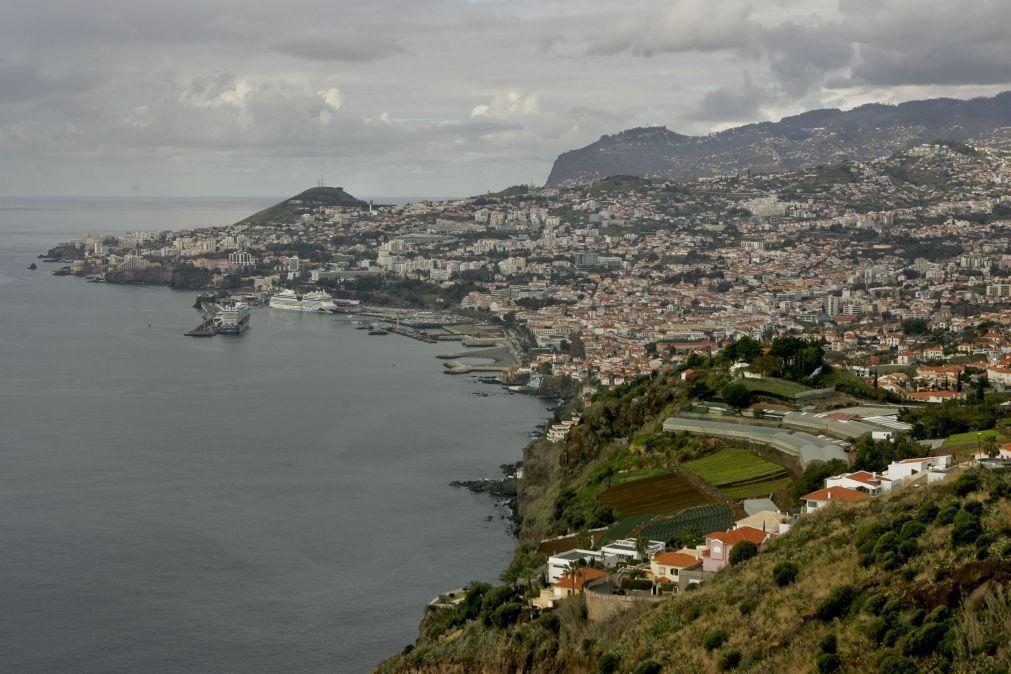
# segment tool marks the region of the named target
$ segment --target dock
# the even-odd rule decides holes
[[[186,336],[197,337],[212,337],[218,334],[218,328],[214,320],[214,315],[206,316],[199,325],[185,334]]]

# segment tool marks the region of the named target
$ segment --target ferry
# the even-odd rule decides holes
[[[250,317],[250,309],[248,305],[239,301],[238,303],[223,305],[215,316],[214,321],[218,332],[222,334],[239,334],[249,327]]]
[[[320,290],[311,291],[301,295],[290,289],[285,289],[272,296],[269,303],[270,308],[304,312],[333,313],[337,311],[337,307],[330,295],[324,291]]]

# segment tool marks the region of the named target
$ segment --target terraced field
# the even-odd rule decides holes
[[[730,498],[741,499],[763,496],[788,488],[792,480],[787,471],[780,466],[743,449],[727,448],[705,457],[685,463],[682,467],[718,488]]]
[[[603,503],[612,507],[622,518],[648,513],[658,515],[674,514],[691,507],[711,502],[711,498],[691,484],[688,480],[675,472],[663,475],[648,477],[611,487],[601,495],[600,499]]]

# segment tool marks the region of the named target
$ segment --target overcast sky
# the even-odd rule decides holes
[[[892,102],[943,95],[965,98],[1011,89],[1011,3],[1007,0],[467,0],[171,0],[0,0],[0,195],[286,195],[312,185],[318,177],[360,195],[447,196],[475,194],[523,182],[543,183],[556,154],[629,127],[659,124],[683,133],[704,133],[744,123],[772,119],[818,107],[852,107],[870,101]]]

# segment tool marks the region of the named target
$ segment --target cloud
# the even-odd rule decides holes
[[[524,94],[518,91],[512,90],[496,94],[488,103],[475,105],[470,112],[470,118],[507,119],[537,115],[540,111],[540,106],[536,94]]]
[[[688,114],[693,119],[711,122],[748,122],[768,117],[765,107],[776,100],[776,94],[771,91],[756,84],[753,80],[750,73],[745,71],[740,85],[719,87],[710,91],[704,96],[696,109]]]
[[[370,34],[331,33],[323,35],[297,35],[274,44],[273,49],[281,53],[303,59],[327,62],[340,62],[359,63],[376,61],[405,52],[400,46],[378,35]]]
[[[73,95],[96,88],[101,83],[102,79],[93,73],[77,72],[48,72],[33,64],[0,59],[0,104],[21,102],[48,97]]]
[[[211,193],[282,193],[275,183],[310,170],[310,176],[347,171],[376,185],[374,193],[461,194],[546,176],[555,155],[625,128],[660,123],[684,133],[703,133],[732,124],[776,118],[814,108],[947,95],[990,95],[1011,85],[1011,42],[1004,36],[1011,19],[1011,3],[1004,0],[655,0],[497,0],[289,0],[285,3],[248,3],[231,0],[104,0],[102,11],[69,1],[6,0],[0,4],[0,183],[13,192],[56,184],[71,193],[124,192],[137,182],[186,192],[197,185]],[[177,183],[160,179],[171,166],[186,167]]]

